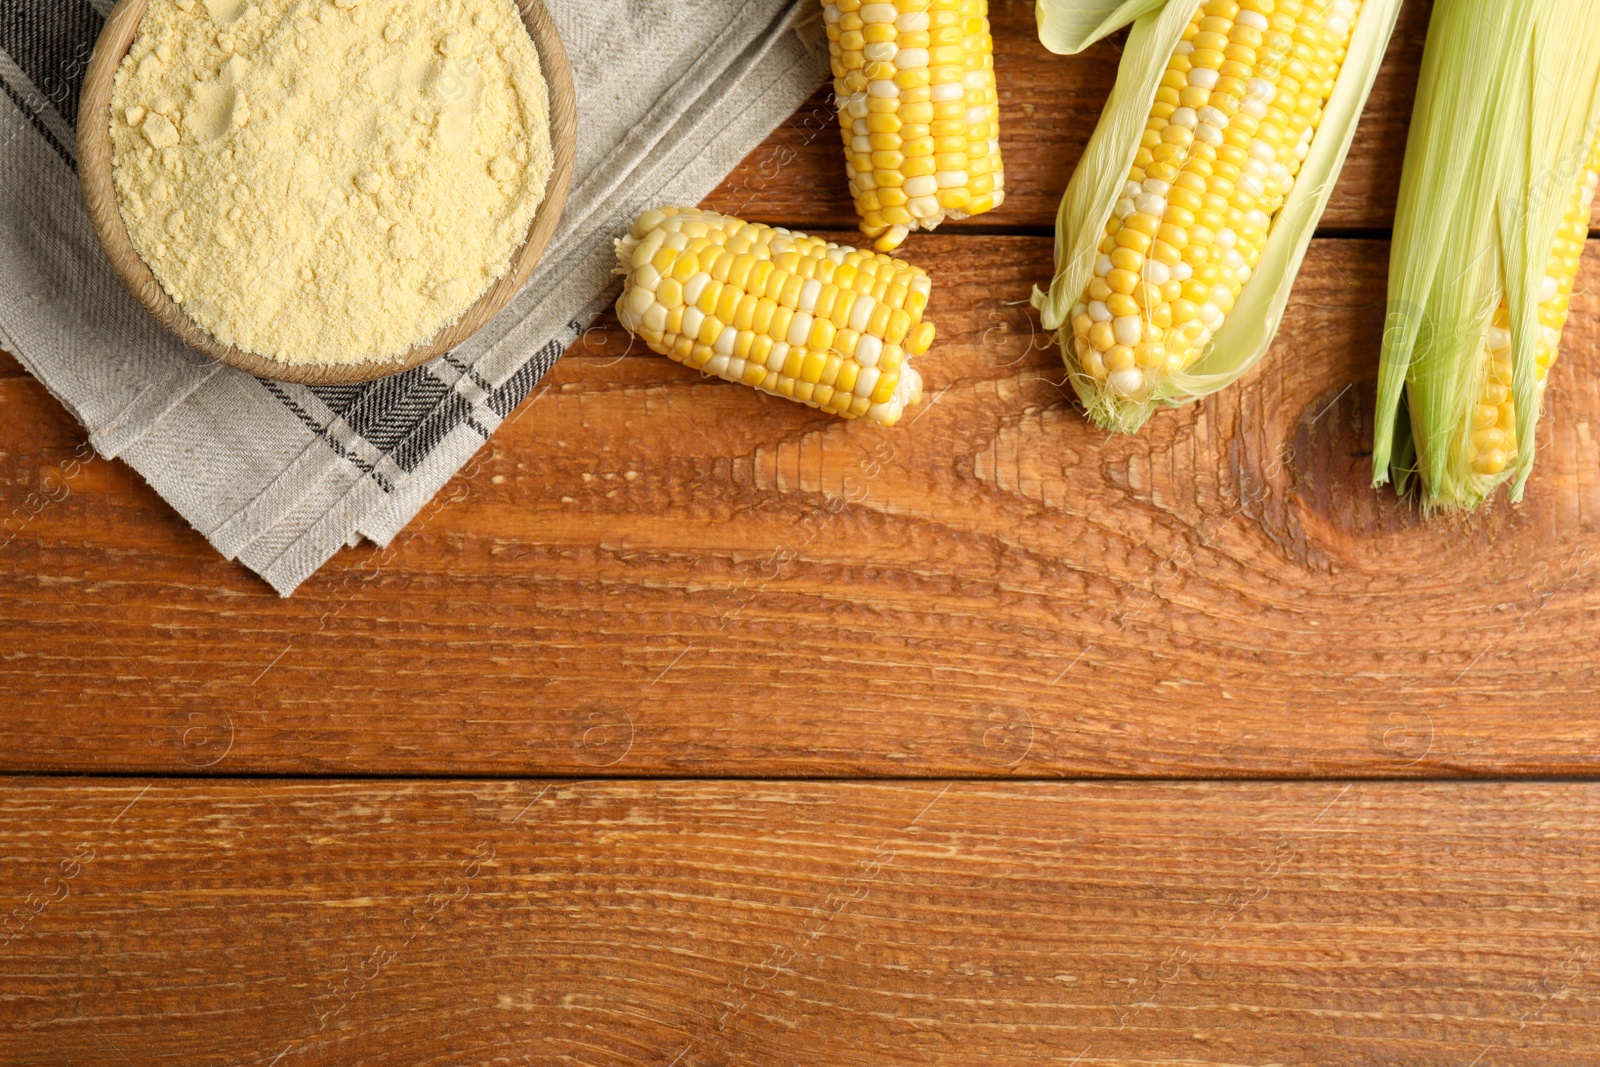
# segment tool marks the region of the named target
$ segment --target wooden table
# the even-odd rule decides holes
[[[11,360],[0,364],[0,481],[7,510],[41,498],[0,551],[0,684],[6,723],[0,808],[0,1063],[249,1064],[1156,1064],[1593,1065],[1600,1056],[1600,754],[1594,725],[1600,554],[1600,255],[1587,262],[1525,505],[1428,525],[1365,479],[1389,222],[1427,9],[1411,3],[1273,352],[1242,387],[1153,420],[1141,437],[1107,440],[1082,420],[1024,297],[1050,275],[1052,214],[1115,73],[1116,45],[1061,60],[1036,45],[1028,2],[997,0],[995,17],[1010,198],[1002,211],[907,243],[935,277],[926,403],[893,431],[843,422],[698,376],[633,344],[607,319],[584,338],[475,460],[388,550],[349,550],[288,601],[215,553],[122,464],[84,457],[82,430]],[[821,93],[714,194],[711,206],[829,233],[852,228],[832,122]]]

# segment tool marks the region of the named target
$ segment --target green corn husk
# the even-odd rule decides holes
[[[1179,406],[1219,390],[1244,376],[1267,351],[1276,332],[1294,280],[1347,153],[1357,122],[1382,60],[1401,5],[1399,0],[1364,0],[1348,54],[1293,188],[1272,223],[1258,264],[1217,333],[1187,370],[1167,376],[1151,397],[1126,401],[1077,366],[1069,316],[1092,278],[1098,246],[1132,164],[1168,60],[1198,6],[1198,0],[1037,0],[1036,14],[1041,42],[1051,51],[1071,55],[1132,21],[1113,91],[1061,202],[1056,228],[1055,275],[1047,293],[1035,290],[1032,298],[1046,329],[1056,332],[1071,381],[1090,418],[1104,429],[1130,433],[1137,431],[1159,406]]]
[[[1528,0],[1487,4],[1474,0],[1437,0],[1432,15],[1403,170],[1391,255],[1387,322],[1383,340],[1373,448],[1373,484],[1394,480],[1402,493],[1416,476],[1425,509],[1475,507],[1509,479],[1511,501],[1519,501],[1534,463],[1540,387],[1536,381],[1540,289],[1558,232],[1600,132],[1600,0]],[[1503,300],[1510,317],[1515,463],[1495,476],[1475,471],[1470,450],[1475,411],[1485,380],[1485,353],[1491,320]]]

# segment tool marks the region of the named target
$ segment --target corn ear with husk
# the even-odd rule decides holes
[[[1062,201],[1057,220],[1055,276],[1047,292],[1033,293],[1045,327],[1056,332],[1071,382],[1092,420],[1107,429],[1134,433],[1158,407],[1183,404],[1223,388],[1249,371],[1271,345],[1295,278],[1344,159],[1398,14],[1400,0],[1131,0],[1119,4],[1084,0],[1038,0],[1040,40],[1055,52],[1074,52],[1133,19],[1115,86]]]
[[[1425,509],[1475,507],[1509,480],[1511,500],[1520,499],[1532,466],[1547,372],[1556,357],[1600,175],[1600,0],[1523,0],[1486,5],[1474,0],[1437,0],[1433,10],[1405,157],[1391,253],[1388,313],[1382,348],[1373,455],[1375,485],[1393,479],[1403,491],[1416,476]]]

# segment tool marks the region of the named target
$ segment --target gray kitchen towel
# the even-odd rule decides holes
[[[612,240],[637,212],[662,203],[696,204],[826,79],[827,59],[814,0],[546,0],[565,41],[578,96],[577,160],[561,226],[530,281],[506,311],[461,348],[427,366],[369,385],[312,387],[267,382],[210,362],[165,334],[121,287],[100,252],[78,192],[73,134],[82,75],[112,0],[0,0],[0,342],[80,420],[100,455],[125,459],[225,556],[241,561],[286,596],[342,547],[369,540],[385,546],[472,456],[614,295]]]

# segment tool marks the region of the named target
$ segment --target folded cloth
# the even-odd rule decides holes
[[[0,15],[0,342],[82,422],[99,454],[126,460],[226,557],[239,560],[286,596],[341,548],[365,538],[385,546],[469,459],[614,295],[612,240],[637,212],[663,203],[696,204],[823,82],[828,64],[813,0],[545,0],[564,39],[578,93],[577,159],[561,225],[532,278],[508,309],[463,346],[429,365],[368,385],[312,387],[269,382],[210,362],[165,334],[121,287],[100,251],[80,199],[75,171],[75,121],[82,76],[112,0],[5,0]]]

